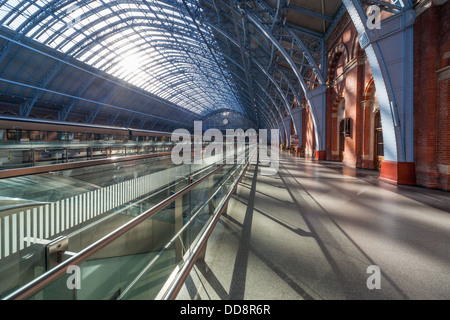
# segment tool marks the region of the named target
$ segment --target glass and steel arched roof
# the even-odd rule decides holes
[[[245,112],[235,96],[235,90],[226,69],[221,67],[220,54],[213,58],[207,44],[214,42],[213,34],[206,26],[196,25],[186,11],[160,1],[128,1],[106,0],[85,1],[25,0],[2,0],[0,8],[0,20],[1,24],[19,34],[36,41],[100,70],[198,114],[203,115],[222,108]],[[179,1],[180,7],[190,3]]]
[[[25,117],[38,100],[45,100],[50,94],[63,96],[71,101],[62,101],[62,97],[51,97],[50,102],[61,108],[62,120],[67,113],[86,114],[92,122],[103,105],[102,116],[112,107],[117,112],[109,118],[113,124],[119,111],[121,120],[129,117],[127,110],[134,112],[130,119],[147,113],[147,118],[171,121],[172,125],[185,124],[219,110],[228,110],[243,114],[258,127],[275,128],[285,115],[293,116],[293,109],[302,106],[315,88],[326,86],[326,41],[346,11],[341,0],[152,0],[0,0],[1,45],[0,62],[6,65],[3,82],[13,88],[13,95],[19,91],[28,102],[28,107],[22,108]],[[24,77],[35,65],[48,60],[48,56],[39,49],[41,55],[24,67],[18,62],[26,54],[14,49],[20,47],[29,49],[28,42],[31,48],[37,43],[50,49],[54,65],[33,73],[34,77]],[[110,96],[100,91],[104,84],[97,83],[94,77],[105,80],[104,73],[133,86],[126,96],[129,105],[122,101],[120,92]],[[155,103],[140,99],[147,94],[169,103],[170,107],[160,107]],[[395,8],[397,0],[361,0],[361,2],[383,4]],[[74,74],[81,70],[88,81]],[[112,83],[104,86],[103,91],[111,91]],[[85,64],[80,68],[71,62],[79,61]],[[93,71],[85,71],[84,65],[92,67]],[[59,77],[64,72],[68,72],[69,76]],[[136,95],[135,87],[142,91]],[[11,29],[2,36],[5,28]],[[55,51],[59,58],[54,60]],[[97,70],[103,74],[99,78]]]

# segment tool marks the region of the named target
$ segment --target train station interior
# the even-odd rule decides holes
[[[448,0],[67,0],[0,0],[0,300],[167,300],[192,301],[365,300],[450,300],[450,5]],[[269,310],[253,308],[237,310],[259,314]]]

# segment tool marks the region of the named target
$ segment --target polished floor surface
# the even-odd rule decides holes
[[[258,166],[253,166],[248,172],[230,203],[227,214],[223,216],[209,239],[205,260],[197,262],[177,299],[247,300],[326,299],[450,299],[450,192],[413,187],[395,186],[379,181],[375,171],[352,169],[333,162],[315,162],[281,153],[279,173],[272,176],[261,176]]]

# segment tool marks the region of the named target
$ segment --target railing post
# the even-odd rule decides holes
[[[62,262],[62,256],[65,251],[67,251],[69,242],[68,238],[64,236],[63,238],[62,236],[53,240],[49,243],[46,246],[46,269],[47,271],[54,267],[58,264]]]
[[[179,197],[175,200],[175,233],[177,233],[183,226],[183,196]],[[181,240],[178,238],[175,243],[175,251],[176,261],[180,261],[182,259],[183,255],[183,248]]]
[[[179,232],[183,226],[183,196],[179,196],[181,197],[176,198],[174,202],[175,204],[175,209],[174,207],[175,213],[175,221],[174,226],[175,230],[175,234]],[[175,247],[175,251],[176,261],[180,261],[183,257],[184,252],[183,249],[183,244],[181,238],[180,240],[181,234],[180,237],[176,240],[174,245]],[[192,184],[193,180],[193,176],[189,176],[187,180],[187,185],[188,185]],[[176,193],[180,190],[175,190]]]
[[[32,166],[35,166],[36,162],[36,157],[35,150],[33,149],[30,150],[32,161]]]
[[[213,175],[209,177],[209,199],[210,199],[208,204],[209,208],[209,215],[212,216],[213,216],[215,211],[214,207],[214,203],[212,197],[214,193],[214,175]],[[206,256],[207,244],[207,240],[204,245],[200,251],[197,259],[202,260],[204,261]]]
[[[208,180],[209,180],[209,199],[210,197],[209,204],[209,214],[211,217],[214,213],[214,205],[212,197],[214,192],[214,175],[210,176]]]

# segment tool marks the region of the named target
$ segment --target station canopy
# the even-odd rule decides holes
[[[261,127],[274,127],[279,120],[301,104],[304,92],[325,84],[326,48],[325,41],[345,11],[341,0],[271,0],[267,1],[207,0],[120,1],[116,0],[75,1],[37,0],[0,0],[0,20],[2,28],[10,30],[15,36],[7,36],[2,32],[3,54],[13,55],[13,51],[5,49],[6,43],[25,47],[37,42],[52,51],[37,50],[47,57],[57,52],[60,66],[77,61],[107,75],[186,111],[175,119],[178,123],[204,117],[219,110],[228,110],[242,115]],[[63,89],[50,90],[55,76],[49,70],[28,86],[35,91],[43,91],[46,95],[62,93],[79,99],[78,104],[101,102],[103,106],[123,107],[157,114],[156,109],[146,111],[135,104],[105,103],[101,93],[89,96],[84,77],[77,77]],[[159,119],[174,119],[176,108],[164,114],[158,114]],[[6,77],[5,70],[2,79],[10,84],[20,85],[20,81]],[[77,109],[66,107],[66,112]],[[60,67],[57,72],[61,73],[65,69]],[[64,105],[67,101],[55,101]],[[40,100],[32,95],[29,99]]]

